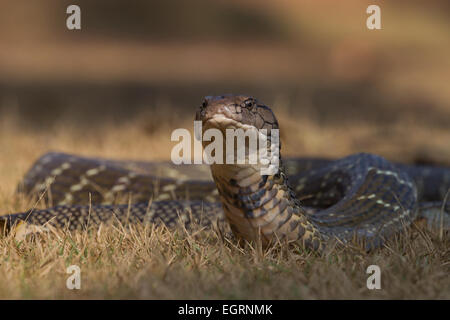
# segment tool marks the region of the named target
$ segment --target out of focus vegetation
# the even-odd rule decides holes
[[[379,124],[402,122],[405,117],[414,119],[414,126],[449,127],[450,121],[450,57],[450,26],[448,1],[377,1],[382,13],[382,30],[370,31],[365,27],[366,7],[374,1],[313,1],[291,0],[269,1],[252,0],[218,1],[196,0],[158,1],[137,0],[127,1],[76,1],[82,11],[82,31],[70,31],[65,28],[66,8],[72,1],[48,0],[29,2],[4,0],[0,14],[0,111],[2,115],[13,113],[30,120],[34,128],[43,129],[68,114],[69,120],[80,123],[130,119],[141,112],[160,108],[161,103],[167,103],[183,110],[182,116],[191,114],[203,95],[236,92],[252,94],[276,108],[287,108],[303,119],[309,119],[323,126],[361,121]]]

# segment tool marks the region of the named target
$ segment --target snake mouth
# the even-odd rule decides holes
[[[226,129],[241,129],[245,130],[252,129],[257,129],[253,126],[244,124],[236,120],[226,116],[225,114],[219,113],[220,114],[215,114],[209,117],[204,119],[202,122],[204,131],[210,129],[218,129],[224,132],[225,132]]]

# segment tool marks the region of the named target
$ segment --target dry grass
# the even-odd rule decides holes
[[[58,298],[77,299],[81,298],[198,299],[223,298],[258,299],[375,298],[450,299],[450,245],[448,235],[442,241],[436,233],[414,228],[389,243],[387,248],[368,254],[354,246],[341,249],[332,247],[322,256],[296,248],[287,248],[281,244],[265,251],[252,248],[250,244],[239,245],[232,239],[225,238],[214,230],[198,230],[188,233],[181,229],[169,231],[162,227],[136,226],[129,228],[106,226],[99,231],[92,229],[87,232],[70,233],[61,231],[31,238],[19,243],[11,237],[0,238],[0,298]],[[69,121],[43,131],[35,131],[19,125],[12,116],[1,118],[0,137],[0,182],[0,212],[7,213],[24,210],[32,205],[31,200],[15,193],[15,187],[32,162],[45,151],[54,150],[116,158],[167,159],[170,153],[169,134],[176,127],[192,127],[192,122],[156,119],[141,117],[132,123],[125,123],[119,126],[106,125],[87,131],[71,126]],[[376,128],[355,126],[345,132],[331,127],[322,127],[306,120],[294,120],[280,109],[279,115],[285,132],[283,148],[292,155],[301,147],[305,154],[337,156],[355,151],[359,146],[355,141],[354,136],[376,137]],[[82,274],[82,289],[73,291],[66,289],[66,268],[73,264],[80,265]],[[368,290],[366,268],[374,263],[382,269],[382,290]],[[418,127],[416,139],[426,139],[427,131]],[[149,133],[147,128],[152,122],[165,123]],[[303,134],[298,133],[297,121],[302,121]],[[368,142],[366,150],[377,151],[372,143]],[[396,144],[384,142],[385,149]]]
[[[341,249],[331,249],[322,256],[279,245],[263,252],[248,245],[239,246],[232,240],[225,239],[216,231],[199,230],[188,233],[181,229],[170,231],[165,229],[139,226],[128,229],[110,227],[72,234],[63,232],[48,234],[18,244],[11,236],[0,241],[1,262],[0,267],[0,298],[66,298],[71,299],[88,298],[189,299],[255,299],[400,298],[424,298],[449,299],[449,239],[441,241],[433,234],[414,230],[389,243],[389,247],[367,255],[356,247]],[[379,265],[382,271],[382,290],[368,290],[366,286],[366,268],[372,264]],[[65,285],[68,276],[64,270],[73,263],[81,267],[81,290],[69,291]]]

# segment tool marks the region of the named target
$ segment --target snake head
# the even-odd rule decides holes
[[[202,129],[203,139],[198,139],[200,132],[196,132],[197,139],[202,141],[204,149],[214,149],[218,148],[224,152],[216,155],[216,160],[224,158],[223,162],[228,164],[233,163],[243,164],[248,160],[248,164],[255,164],[259,166],[266,166],[270,163],[278,163],[279,151],[280,146],[279,141],[278,126],[278,122],[272,110],[267,106],[261,103],[253,97],[244,95],[223,95],[219,96],[209,96],[205,97],[201,106],[196,115],[196,120],[202,122]],[[216,136],[224,137],[224,139],[216,138]],[[255,157],[262,161],[258,162]]]
[[[196,115],[196,121],[202,121],[203,129],[216,128],[222,131],[226,129],[248,129],[251,127],[258,129],[266,129],[270,132],[271,129],[278,129],[278,123],[276,118],[271,109],[254,98],[250,96],[242,95],[223,95],[219,96],[209,96],[205,97],[201,106]]]

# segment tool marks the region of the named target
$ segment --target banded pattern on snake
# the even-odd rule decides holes
[[[274,175],[260,175],[260,165],[248,164],[210,164],[211,179],[206,165],[177,166],[167,163],[154,163],[86,158],[60,153],[48,153],[38,160],[26,175],[20,189],[27,194],[43,194],[52,206],[43,210],[32,210],[0,217],[8,231],[21,235],[45,229],[50,226],[75,230],[84,228],[88,225],[117,220],[123,223],[163,223],[170,227],[180,223],[188,225],[194,220],[205,226],[225,218],[236,236],[248,240],[262,239],[264,246],[277,239],[296,243],[314,250],[322,250],[328,239],[337,238],[343,242],[356,238],[363,240],[367,248],[379,247],[384,240],[405,229],[417,218],[426,218],[429,225],[450,229],[450,200],[445,199],[450,189],[450,168],[424,166],[420,167],[394,164],[379,156],[363,153],[336,160],[303,158],[280,160],[280,167]],[[278,123],[271,109],[250,96],[229,95],[205,98],[195,118],[203,123],[203,130],[214,128],[224,132],[229,128],[246,130],[268,129],[266,139],[271,140],[271,129],[278,129]],[[203,142],[205,147],[211,142]]]

